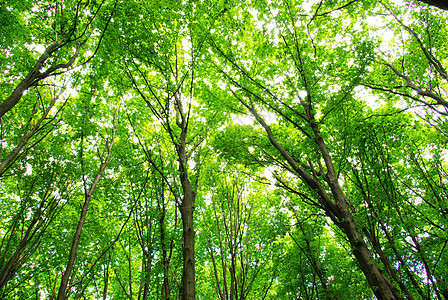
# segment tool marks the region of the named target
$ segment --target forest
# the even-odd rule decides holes
[[[448,299],[448,27],[448,7],[441,1],[393,0],[150,0],[3,0],[0,4],[0,268],[0,299],[186,299],[244,300],[249,299]]]

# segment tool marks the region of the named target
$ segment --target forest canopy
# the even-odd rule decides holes
[[[134,0],[3,0],[0,4],[0,299],[9,299],[365,299],[448,299],[448,121],[448,13],[443,3],[438,1],[225,0],[144,1]]]

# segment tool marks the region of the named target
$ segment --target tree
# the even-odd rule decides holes
[[[341,118],[348,120],[350,114],[356,114],[357,105],[352,101],[351,92],[362,77],[373,49],[373,44],[351,44],[351,40],[345,42],[347,46],[353,45],[362,58],[354,65],[345,65],[345,60],[338,68],[337,61],[328,51],[323,51],[321,41],[324,36],[328,38],[328,29],[320,35],[318,28],[330,27],[328,18],[323,20],[318,12],[325,7],[320,3],[313,16],[300,15],[295,9],[296,5],[290,2],[271,4],[266,10],[266,15],[261,14],[254,18],[266,20],[274,19],[274,24],[278,31],[273,33],[274,37],[265,32],[253,30],[253,25],[241,38],[240,43],[233,43],[217,35],[212,36],[212,46],[223,59],[216,65],[216,70],[226,76],[233,95],[255,118],[265,131],[270,142],[277,150],[284,162],[276,157],[278,164],[300,178],[316,195],[307,197],[314,200],[313,204],[321,208],[346,235],[358,262],[376,296],[381,299],[402,299],[398,289],[374,260],[373,251],[364,240],[362,229],[353,216],[353,210],[340,183],[340,174],[344,172],[342,161],[337,165],[338,150],[335,145],[346,145],[343,139],[340,143],[334,133],[326,130],[338,127],[331,121],[334,115],[339,123]],[[342,82],[337,89],[341,91],[336,93],[324,92],[325,87],[331,90],[332,80],[320,75],[328,76],[319,68],[329,64]],[[270,110],[282,119],[283,126],[268,125],[260,113],[261,109]],[[310,146],[300,151],[292,147],[284,132],[289,124],[288,135],[294,134]],[[269,65],[244,59],[254,53]],[[275,81],[278,85],[283,84],[283,89],[290,89],[289,93],[284,93],[275,86]],[[243,23],[251,23],[251,15],[243,15]],[[298,23],[307,28],[307,32],[300,31]],[[268,49],[278,49],[278,53],[267,52]],[[343,50],[337,47],[339,56],[343,56]],[[284,64],[285,57],[292,63]],[[356,34],[350,32],[354,39],[358,39]],[[228,63],[227,67],[223,68],[222,63]],[[340,24],[334,28],[342,29]],[[277,12],[272,14],[274,6]],[[277,35],[279,42],[274,39]],[[407,292],[403,286],[403,293]]]
[[[215,49],[229,64],[237,73],[238,79],[223,70],[218,66],[218,70],[229,78],[229,82],[238,89],[233,94],[241,103],[255,118],[265,131],[270,142],[279,153],[284,160],[283,166],[301,179],[304,183],[317,196],[316,203],[344,233],[348,239],[353,252],[373,291],[379,299],[401,299],[399,291],[377,265],[350,210],[350,206],[339,182],[339,171],[336,167],[325,137],[327,133],[323,131],[324,126],[331,121],[332,110],[340,104],[350,100],[350,93],[362,74],[365,62],[360,61],[358,66],[350,67],[343,76],[353,76],[351,81],[344,84],[343,93],[330,97],[314,87],[319,83],[325,86],[329,84],[326,80],[309,72],[319,59],[325,61],[326,57],[319,57],[317,47],[313,44],[313,39],[307,32],[299,32],[295,26],[301,22],[305,25],[305,20],[296,19],[297,14],[294,10],[294,4],[285,2],[279,9],[283,9],[277,21],[279,34],[284,43],[278,45],[280,55],[289,59],[291,68],[268,53],[259,51],[259,55],[270,55],[265,60],[272,65],[273,61],[277,62],[278,76],[285,78],[286,88],[290,88],[290,98],[279,95],[266,84],[266,79],[259,79],[262,73],[253,70],[250,65],[244,66],[233,56],[231,48],[228,50],[214,42]],[[307,153],[301,157],[293,155],[276,136],[271,128],[260,114],[256,105],[263,105],[277,113],[292,130],[304,140],[308,140],[313,152]],[[269,39],[256,31],[248,37],[255,39],[264,38],[264,45],[270,44]],[[316,109],[324,106],[328,107],[321,118],[316,116]],[[359,51],[368,54],[369,44],[359,45]],[[321,27],[324,21],[316,21],[319,25],[308,23],[308,28],[316,26]],[[296,98],[297,104],[285,103],[287,98],[290,102],[292,97]],[[267,72],[271,71],[272,66],[266,66],[269,70],[264,70],[255,65],[260,70]],[[301,96],[299,90],[305,91],[306,96]],[[263,51],[263,44],[258,47]],[[308,38],[308,42],[303,41]]]
[[[206,249],[206,257],[201,264],[207,263],[213,276],[213,286],[215,291],[210,297],[221,299],[266,299],[274,280],[275,271],[270,261],[274,255],[271,247],[274,243],[277,227],[275,223],[270,225],[264,224],[270,213],[264,210],[267,206],[262,193],[254,194],[249,194],[249,190],[255,192],[257,188],[249,189],[246,176],[236,167],[233,173],[221,173],[212,171],[218,162],[209,163],[207,172],[209,176],[207,180],[211,189],[206,196],[208,204],[205,210],[201,212],[202,226],[210,230],[200,233],[203,240],[201,246]],[[259,277],[264,277],[261,282]]]
[[[160,128],[168,138],[171,148],[176,154],[178,167],[176,184],[182,188],[177,191],[175,199],[181,215],[183,230],[183,263],[182,286],[180,293],[182,299],[196,299],[195,278],[194,237],[195,233],[193,221],[193,216],[198,185],[200,167],[202,163],[201,151],[200,146],[206,138],[211,126],[216,126],[217,122],[210,122],[212,118],[203,116],[199,105],[201,90],[196,84],[196,74],[200,58],[203,52],[204,36],[194,25],[204,8],[189,2],[182,4],[162,4],[147,13],[143,19],[142,10],[137,10],[139,4],[127,4],[127,11],[122,10],[124,23],[116,25],[113,30],[126,32],[125,36],[120,44],[124,51],[129,50],[124,62],[119,67],[124,69],[127,76],[126,80],[133,88],[138,99],[147,105],[153,117],[154,122],[161,124]],[[134,18],[141,27],[126,26],[130,18]],[[158,169],[165,181],[169,176]],[[138,48],[133,42],[137,38],[141,41]],[[154,29],[150,31],[153,21],[157,24]],[[171,22],[173,15],[177,17],[175,23]],[[206,118],[205,124],[201,124],[202,118]],[[182,14],[186,15],[187,19],[181,18]],[[148,53],[154,54],[148,57]],[[197,166],[192,169],[191,165]]]

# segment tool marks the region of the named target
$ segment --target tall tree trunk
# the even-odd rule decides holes
[[[149,299],[150,290],[149,288],[150,284],[151,272],[152,268],[153,248],[153,237],[151,236],[152,228],[152,222],[147,230],[145,242],[142,248],[143,256],[142,270],[143,292],[143,300]],[[132,291],[132,280],[130,277],[130,288]],[[129,253],[129,257],[131,258],[131,253]],[[140,300],[140,294],[139,297]],[[131,295],[132,297],[132,292]]]
[[[182,218],[183,226],[183,270],[181,294],[181,299],[186,300],[192,300],[196,298],[195,285],[195,268],[194,245],[194,238],[195,234],[193,224],[193,215],[195,196],[186,172],[186,169],[181,174],[182,185],[184,194],[180,210]]]
[[[196,194],[189,179],[187,162],[188,158],[186,146],[187,145],[186,140],[188,133],[188,123],[189,117],[183,112],[181,99],[181,95],[175,95],[176,103],[176,124],[181,129],[181,133],[177,141],[173,140],[177,150],[181,183],[183,192],[182,202],[180,206],[180,210],[183,226],[183,267],[182,284],[180,292],[180,299],[185,300],[196,300],[195,279],[195,254],[194,249],[195,239],[195,234],[193,224],[193,220],[194,206]]]
[[[378,223],[388,241],[389,245],[392,249],[396,257],[400,263],[400,268],[404,270],[406,274],[411,281],[414,287],[421,297],[421,299],[429,299],[424,293],[407,266],[407,264],[402,257],[395,246],[395,243],[381,217],[381,210],[376,211],[368,193],[368,188],[364,189],[364,184],[359,175],[358,171],[353,168],[353,173],[358,186],[361,187],[361,193],[365,199],[371,212]],[[398,276],[394,268],[390,264],[389,260],[386,255],[382,250],[379,242],[372,231],[372,233],[365,227],[363,231],[377,253],[378,253],[383,264],[393,280],[399,284],[401,290],[406,294],[406,299],[413,300],[414,298],[402,280]],[[387,195],[391,203],[396,201],[389,195]]]
[[[358,228],[351,213],[349,211],[347,203],[337,203],[340,205],[337,205],[339,209],[338,214],[340,215],[339,220],[338,227],[341,228],[348,238],[350,244],[354,255],[359,263],[359,265],[376,297],[380,300],[399,299],[403,299],[399,292],[389,279],[387,278],[379,268],[377,264],[373,259],[365,241]]]

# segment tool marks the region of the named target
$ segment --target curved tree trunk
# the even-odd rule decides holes
[[[271,143],[280,153],[305,184],[318,193],[319,202],[322,204],[326,213],[333,221],[344,233],[348,239],[354,255],[372,290],[377,298],[381,300],[403,299],[398,290],[394,285],[383,273],[377,264],[373,259],[369,249],[350,211],[349,206],[344,193],[338,182],[338,179],[334,169],[331,157],[312,114],[308,104],[303,103],[307,112],[307,116],[309,119],[309,124],[314,134],[314,140],[318,147],[327,169],[326,175],[322,172],[318,173],[312,166],[308,166],[311,170],[311,176],[299,163],[275,138],[270,128],[256,110],[253,104],[243,103],[250,111],[264,129]],[[330,188],[332,197],[328,194],[326,189],[321,182],[321,177]]]

